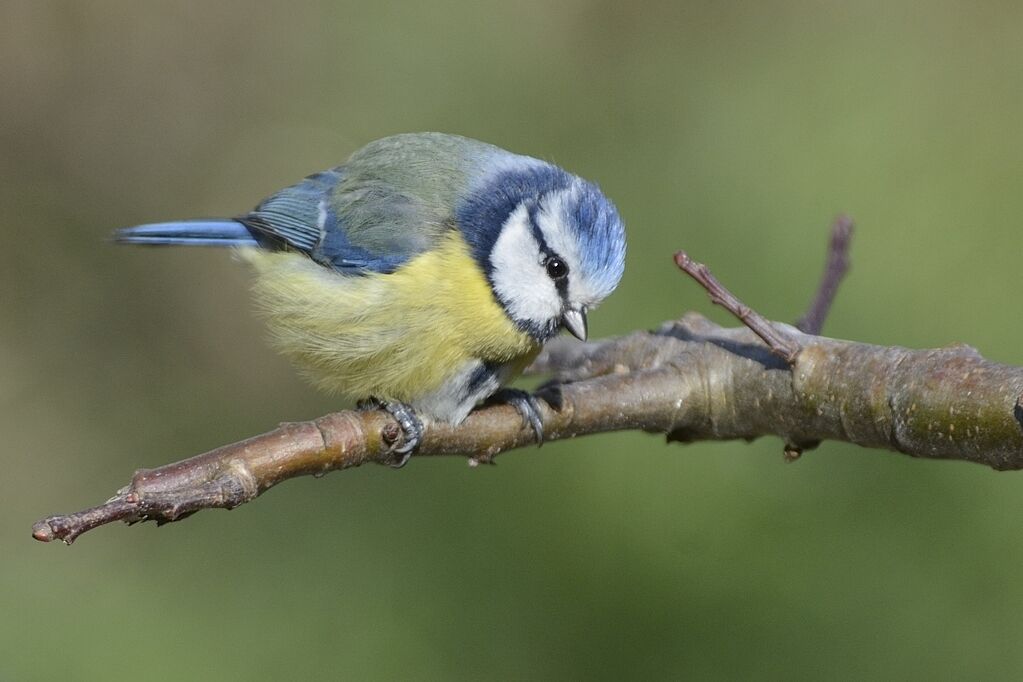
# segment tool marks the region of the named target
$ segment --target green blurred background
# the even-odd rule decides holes
[[[462,459],[416,460],[400,473],[378,466],[289,483],[230,514],[211,511],[165,528],[111,526],[86,535],[71,549],[31,541],[33,520],[103,501],[138,467],[155,466],[337,407],[305,385],[267,347],[247,295],[246,272],[225,252],[117,249],[105,242],[111,229],[140,222],[242,212],[265,195],[387,133],[418,130],[454,131],[548,159],[599,182],[617,202],[630,230],[629,262],[621,288],[591,319],[597,337],[652,326],[692,308],[727,322],[671,264],[671,251],[684,246],[762,313],[791,321],[803,311],[820,274],[828,221],[841,210],[858,219],[853,268],[825,330],[830,335],[878,343],[928,347],[968,341],[992,359],[1023,365],[1017,297],[1023,205],[1023,5],[1009,2],[539,2],[170,2],[5,0],[0,10],[0,421],[5,466],[0,488],[0,680],[552,679],[1018,679],[1023,673],[1019,636],[1023,622],[1023,476],[828,443],[793,465],[783,465],[779,440],[667,447],[661,438],[633,433],[595,437],[507,455],[494,467],[471,470]]]

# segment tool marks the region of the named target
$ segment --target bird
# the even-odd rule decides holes
[[[393,466],[403,466],[420,443],[430,420],[458,425],[479,403],[500,398],[515,406],[542,445],[544,429],[535,397],[507,386],[562,329],[584,341],[588,336],[587,315],[618,286],[625,269],[625,227],[617,209],[597,186],[553,164],[458,135],[425,132],[393,135],[366,144],[340,165],[312,175],[266,198],[248,213],[229,218],[195,219],[139,225],[115,231],[114,242],[139,245],[232,247],[252,268],[255,305],[269,327],[271,343],[315,385],[367,408],[382,408],[391,414],[402,430],[402,442],[394,448]]]

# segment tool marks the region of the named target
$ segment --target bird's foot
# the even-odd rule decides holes
[[[403,435],[402,444],[393,450],[398,459],[390,464],[394,468],[401,468],[405,466],[413,453],[422,441],[424,430],[422,422],[410,405],[396,401],[382,401],[372,397],[358,402],[357,407],[362,410],[382,409],[390,414],[400,427]]]
[[[530,427],[534,433],[538,447],[543,445],[544,439],[544,428],[541,416],[541,408],[538,400],[534,395],[522,390],[513,388],[503,388],[493,394],[487,402],[493,404],[509,404],[516,408],[526,425]]]

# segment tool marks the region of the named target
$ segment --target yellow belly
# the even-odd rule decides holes
[[[439,389],[451,377],[475,360],[526,365],[539,350],[537,342],[516,328],[501,308],[460,234],[453,229],[437,248],[416,257],[391,274],[343,275],[317,264],[302,254],[245,249],[242,254],[257,270],[253,293],[269,325],[275,346],[290,358],[318,387],[353,398],[373,397],[410,402]]]

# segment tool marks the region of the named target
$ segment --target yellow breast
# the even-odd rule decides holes
[[[320,266],[302,254],[246,249],[243,254],[257,272],[253,291],[270,327],[275,345],[320,387],[353,398],[373,397],[408,402],[438,389],[447,379],[474,360],[526,365],[539,350],[539,345],[510,321],[494,297],[488,283],[460,234],[453,229],[435,249],[415,257],[392,274],[344,275]]]

